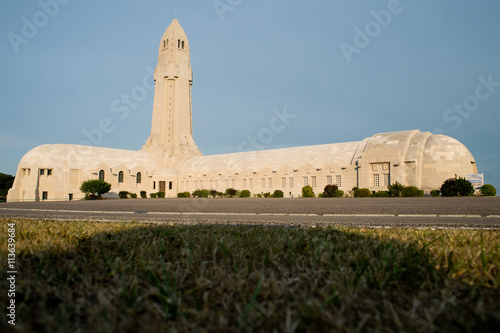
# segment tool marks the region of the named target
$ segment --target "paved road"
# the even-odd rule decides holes
[[[87,201],[14,203],[0,203],[0,217],[20,217],[53,219],[151,221],[159,222],[201,223],[259,224],[282,225],[304,225],[315,226],[332,224],[379,227],[448,227],[491,228],[500,229],[500,197],[436,198],[341,198],[323,199],[319,198],[283,199],[268,198],[198,199],[139,199]]]

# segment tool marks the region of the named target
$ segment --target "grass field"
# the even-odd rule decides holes
[[[0,223],[0,251],[6,264],[8,223],[15,222],[17,255],[16,306],[16,326],[9,325],[5,313],[0,322],[2,332],[153,332],[170,331],[193,332],[258,332],[498,332],[500,325],[500,231],[460,230],[320,228],[315,229],[249,226],[192,226],[127,223],[64,222],[2,219]],[[6,265],[1,265],[0,300],[4,313],[9,300],[7,294]]]

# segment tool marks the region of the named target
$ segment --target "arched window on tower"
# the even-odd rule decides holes
[[[185,46],[184,41],[181,42],[182,46],[182,49],[184,49],[184,44]]]
[[[104,181],[105,179],[105,174],[104,170],[100,170],[99,173],[99,179]]]
[[[182,40],[178,39],[178,48],[182,47],[181,46],[181,41]]]
[[[139,184],[140,184],[142,180],[141,178],[141,174],[139,171],[136,175],[136,183]]]
[[[118,175],[118,181],[119,183],[123,183],[123,171],[120,171]]]

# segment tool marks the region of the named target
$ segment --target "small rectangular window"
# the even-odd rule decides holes
[[[281,178],[282,182],[282,188],[286,188],[286,178],[284,177]]]
[[[268,178],[268,182],[269,186],[267,187],[272,188],[273,186],[272,178]]]
[[[390,175],[388,174],[384,174],[384,186],[389,186],[390,184]]]
[[[242,185],[243,189],[246,189],[247,180],[245,179],[244,178],[242,182],[243,186]]]
[[[249,188],[253,188],[253,179],[249,179]]]
[[[341,175],[337,175],[336,178],[336,185],[340,188],[342,185],[342,179]]]
[[[333,184],[333,180],[331,179],[334,177],[330,176],[327,176],[327,185],[332,185]]]
[[[380,186],[380,175],[378,174],[374,174],[373,177],[373,186],[377,187]]]
[[[47,176],[51,176],[52,174],[52,169],[47,169]]]
[[[303,176],[303,186],[308,186],[309,185],[308,178],[306,175],[304,178]]]
[[[153,190],[156,189],[156,183],[157,182],[153,181]]]
[[[173,188],[173,183],[171,180],[169,183],[169,190],[172,190]]]
[[[289,188],[293,188],[294,186],[294,179],[293,177],[289,177]]]
[[[262,178],[262,188],[263,188],[267,187],[265,186],[266,182],[266,179],[264,178]]]
[[[42,194],[42,200],[47,200],[48,198],[48,193],[47,191],[43,191]]]
[[[40,169],[40,175],[44,175],[44,171],[46,171],[44,169]]]
[[[313,176],[311,177],[312,187],[316,187],[316,176]]]

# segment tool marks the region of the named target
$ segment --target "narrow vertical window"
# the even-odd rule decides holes
[[[327,176],[327,185],[332,185],[333,183],[332,176]]]
[[[48,198],[48,193],[47,191],[43,191],[42,194],[42,200],[47,200]]]
[[[294,179],[293,177],[289,177],[289,188],[293,188],[294,186]]]
[[[178,48],[180,48],[180,39],[178,39]]]
[[[251,179],[249,179],[249,188],[251,188],[252,190],[253,186],[253,178]]]
[[[247,180],[245,179],[243,179],[242,186],[243,184],[242,188],[245,189],[246,189],[247,184]]]
[[[120,171],[118,175],[118,181],[119,183],[123,183],[123,171]]]
[[[184,49],[184,41],[182,41],[181,45],[182,43],[182,49]]]
[[[266,182],[266,179],[264,178],[260,179],[262,180],[262,188],[263,188],[267,187],[265,186]]]
[[[47,169],[47,176],[51,176],[52,174],[52,169]]]
[[[172,190],[173,188],[173,183],[171,180],[169,183],[169,190]]]
[[[311,177],[312,187],[316,187],[316,176],[313,176]]]
[[[286,188],[286,177],[282,177],[281,179],[282,181],[282,185],[281,186],[282,188]]]
[[[153,181],[153,190],[157,189],[156,188],[156,181]]]
[[[267,187],[272,188],[273,186],[272,178],[268,178],[268,182],[269,186]]]
[[[303,176],[303,186],[308,186],[309,185],[308,178],[306,175],[304,178]]]
[[[40,175],[44,175],[44,171],[46,171],[44,169],[40,169]]]
[[[390,184],[390,174],[384,174],[384,186],[389,186]]]
[[[340,188],[342,185],[342,180],[341,175],[337,175],[336,178],[336,185]]]
[[[373,177],[373,186],[377,187],[380,186],[380,175],[378,174],[374,174]]]
[[[99,179],[101,180],[105,180],[105,174],[104,170],[100,170],[99,173]]]
[[[142,182],[142,176],[140,172],[139,171],[136,175],[136,183],[139,184]]]

